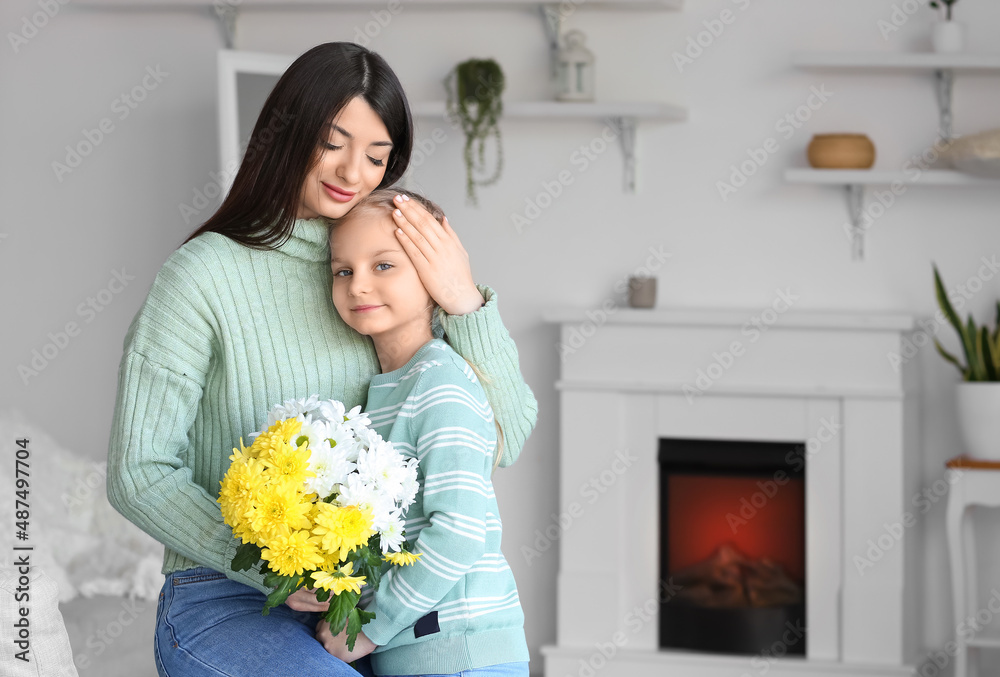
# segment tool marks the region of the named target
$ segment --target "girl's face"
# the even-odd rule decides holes
[[[404,356],[403,364],[421,346],[431,339],[431,310],[434,303],[420,280],[415,268],[394,234],[396,226],[390,214],[380,209],[362,207],[360,211],[339,222],[332,232],[331,241],[333,283],[332,296],[336,309],[347,324],[360,333],[374,338],[380,353],[387,349],[391,354]]]
[[[366,196],[380,184],[385,172],[392,146],[389,134],[383,121],[361,97],[355,97],[340,112],[330,125],[327,136],[321,145],[319,160],[306,176],[302,189],[296,218],[309,219],[321,216],[334,219],[344,216],[360,200]]]

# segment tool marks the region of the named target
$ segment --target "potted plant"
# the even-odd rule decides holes
[[[932,43],[935,51],[941,53],[948,53],[961,52],[964,47],[964,25],[952,20],[952,8],[959,0],[931,0],[930,5],[933,9],[944,10],[945,21],[934,24],[932,36]]]
[[[464,158],[466,169],[467,200],[473,205],[477,204],[475,186],[486,186],[497,182],[501,173],[503,161],[500,130],[498,124],[503,109],[501,96],[505,85],[504,75],[498,63],[492,59],[471,59],[458,64],[449,73],[444,82],[447,93],[447,110],[450,119],[461,128],[465,136]],[[492,172],[486,172],[485,142],[491,137],[496,140],[496,159]],[[474,173],[487,174],[486,178],[475,178]]]
[[[935,338],[935,346],[942,357],[957,367],[964,381],[957,386],[956,403],[961,435],[969,458],[992,460],[1000,459],[1000,301],[996,307],[997,316],[992,331],[985,326],[978,327],[970,313],[964,325],[950,302],[935,264],[934,271],[937,301],[943,313],[959,335],[965,360],[963,364],[957,357],[946,351]]]

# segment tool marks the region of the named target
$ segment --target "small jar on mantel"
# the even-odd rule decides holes
[[[586,37],[581,31],[573,30],[565,34],[563,46],[557,52],[557,83],[556,100],[561,101],[594,101],[594,55],[585,47]]]

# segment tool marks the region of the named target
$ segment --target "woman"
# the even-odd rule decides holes
[[[412,121],[399,81],[381,57],[352,43],[328,43],[309,50],[290,66],[268,98],[251,135],[248,152],[221,208],[166,261],[126,336],[109,451],[108,497],[117,510],[165,545],[163,572],[167,575],[158,606],[154,653],[160,675],[268,675],[353,675],[355,671],[326,652],[313,636],[317,611],[327,606],[301,590],[267,617],[260,615],[266,591],[257,572],[233,572],[229,565],[238,544],[222,520],[216,497],[231,451],[248,432],[258,429],[272,404],[313,394],[362,405],[370,378],[380,370],[372,343],[345,326],[332,305],[326,219],[341,217],[372,190],[393,184],[406,170],[412,145]],[[450,227],[443,227],[411,200],[395,215],[400,245],[413,262],[424,285],[442,310],[437,319],[452,346],[487,376],[486,391],[508,436],[502,465],[512,464],[535,421],[536,403],[519,372],[517,352],[499,318],[492,290],[473,284],[467,256]]]

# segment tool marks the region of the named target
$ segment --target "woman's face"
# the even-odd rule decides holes
[[[362,98],[356,96],[340,112],[330,125],[326,137],[321,144],[319,160],[306,176],[302,189],[296,218],[309,219],[321,216],[333,219],[343,217],[360,200],[381,184],[392,147],[390,136],[382,120]]]

